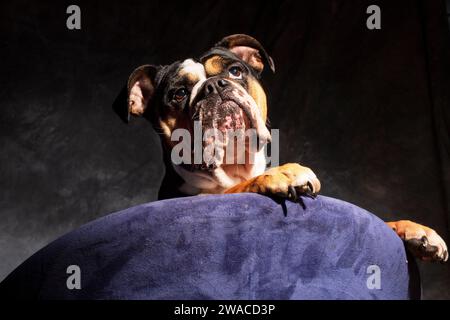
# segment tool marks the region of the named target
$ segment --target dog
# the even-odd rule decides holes
[[[253,192],[280,199],[299,201],[302,195],[314,196],[320,191],[321,185],[316,175],[310,168],[294,163],[289,163],[266,170],[265,145],[272,138],[267,126],[267,103],[266,94],[260,81],[264,68],[275,72],[274,62],[259,41],[248,35],[242,34],[234,34],[224,38],[198,58],[190,58],[164,66],[144,65],[134,70],[129,77],[126,88],[128,104],[121,110],[116,110],[127,123],[132,115],[146,118],[160,136],[161,140],[166,171],[158,195],[159,199],[163,199],[190,195]],[[248,140],[244,140],[244,163],[228,163],[224,161],[225,153],[233,151],[223,139],[205,139],[200,142],[204,153],[208,147],[220,145],[216,156],[207,161],[202,157],[198,163],[173,163],[173,152],[177,144],[171,137],[176,130],[182,129],[191,134],[195,131],[195,121],[199,122],[202,129],[225,133],[230,129],[252,129],[258,142],[257,148],[249,148]],[[416,257],[429,261],[448,261],[448,251],[445,242],[433,229],[407,220],[386,223],[401,238]],[[195,155],[186,150],[182,155],[184,159],[192,159]]]

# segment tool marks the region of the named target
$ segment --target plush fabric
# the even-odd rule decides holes
[[[238,194],[234,195],[201,196],[159,201],[141,205],[106,216],[85,225],[55,241],[29,258],[0,284],[0,296],[12,298],[67,299],[408,299],[410,282],[407,259],[402,241],[378,218],[366,211],[349,203],[323,196],[312,199],[303,197],[304,208],[299,204],[288,202],[280,204],[267,197],[255,194]],[[81,270],[81,290],[68,290],[66,285],[68,265],[78,265]],[[376,264],[381,270],[381,289],[367,288],[368,268]]]

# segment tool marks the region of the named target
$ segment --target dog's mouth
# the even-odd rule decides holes
[[[226,100],[220,104],[201,112],[199,121],[200,120],[202,124],[202,128],[204,132],[211,129],[218,130],[222,135],[227,136],[237,131],[254,128],[248,114],[244,110],[239,104],[231,100]]]
[[[197,102],[193,109],[196,110],[193,116],[193,121],[199,121],[203,133],[202,142],[203,160],[201,164],[196,164],[190,169],[205,170],[211,171],[223,164],[247,164],[252,156],[259,151],[266,144],[270,141],[270,134],[262,118],[260,110],[255,101],[242,89],[234,88],[227,92],[208,96],[207,98]]]

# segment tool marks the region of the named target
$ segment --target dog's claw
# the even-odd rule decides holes
[[[307,186],[309,189],[311,194],[314,194],[314,188],[311,182],[309,181],[307,182]]]
[[[440,260],[438,256],[438,247],[430,244],[428,238],[425,236],[421,237],[423,238],[417,239],[412,239],[406,240],[406,244],[410,251],[419,256],[423,259],[427,259]],[[445,260],[445,258],[441,260]]]
[[[423,236],[421,239],[422,243],[422,247],[425,248],[428,246],[428,240],[426,236]]]
[[[314,189],[313,186],[310,182],[306,182],[308,183],[301,188],[292,186],[292,185],[288,186],[288,199],[294,202],[298,202],[301,200],[301,196],[310,197],[308,198],[315,199],[317,195],[314,193]]]
[[[316,194],[312,193],[305,193],[304,195],[312,199],[314,199],[318,196]]]
[[[296,189],[292,186],[288,186],[288,194],[290,198],[292,201],[296,202],[298,201],[298,197]]]
[[[300,206],[304,209],[302,210],[306,210],[306,206],[301,197],[299,197],[297,203],[301,205]]]

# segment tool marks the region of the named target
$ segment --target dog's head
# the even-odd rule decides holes
[[[220,41],[211,49],[197,59],[191,58],[165,66],[146,65],[136,68],[129,78],[127,87],[128,93],[128,109],[127,120],[132,115],[145,117],[152,123],[156,131],[161,135],[164,148],[170,151],[178,141],[172,141],[171,136],[176,129],[186,129],[193,134],[194,128],[194,121],[200,121],[203,132],[209,129],[216,129],[225,134],[227,130],[240,129],[254,129],[261,144],[270,140],[270,134],[266,126],[267,110],[266,96],[259,80],[264,68],[269,68],[275,72],[273,61],[258,41],[248,35],[239,34],[226,37]],[[214,139],[203,141],[203,146],[214,143]],[[208,169],[203,166],[195,169]]]

